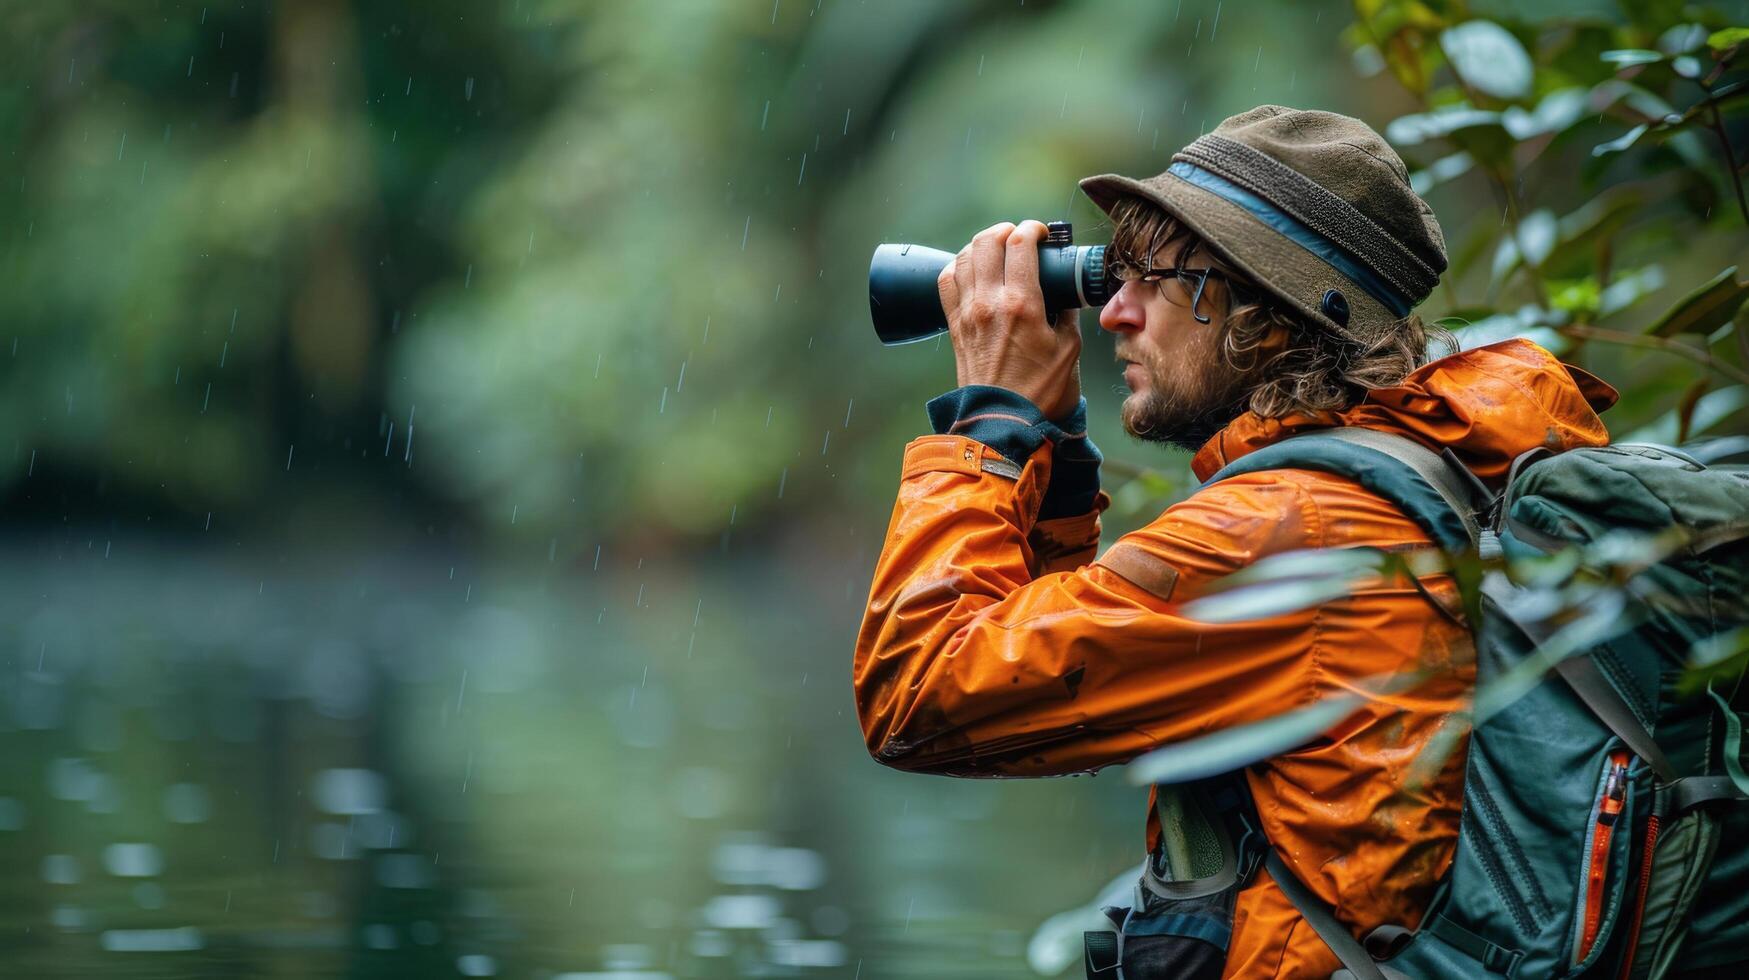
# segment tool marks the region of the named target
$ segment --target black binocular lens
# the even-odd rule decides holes
[[[875,330],[881,342],[890,346],[927,339],[948,329],[947,316],[941,305],[937,280],[941,270],[954,260],[956,253],[914,244],[880,244],[874,252],[869,271],[870,308]],[[1071,226],[1068,222],[1049,222],[1049,233],[1039,247],[1039,277],[1048,317],[1053,318],[1064,309],[1103,306],[1115,290],[1105,267],[1105,246],[1073,246]]]

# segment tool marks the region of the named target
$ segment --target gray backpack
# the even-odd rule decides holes
[[[1286,439],[1238,459],[1207,482],[1271,468],[1316,469],[1348,477],[1395,503],[1449,553],[1524,560],[1574,549],[1616,554],[1633,573],[1618,583],[1595,582],[1574,558],[1545,563],[1542,589],[1521,588],[1498,569],[1487,573],[1469,615],[1476,641],[1480,721],[1471,733],[1455,858],[1417,930],[1386,924],[1359,940],[1281,861],[1263,838],[1238,779],[1229,776],[1160,788],[1166,854],[1151,855],[1136,903],[1110,935],[1089,933],[1088,977],[1215,976],[1150,971],[1142,955],[1172,934],[1176,959],[1201,946],[1224,962],[1225,938],[1211,923],[1229,928],[1233,894],[1263,865],[1344,964],[1336,978],[1561,977],[1657,978],[1749,975],[1749,783],[1742,763],[1741,716],[1749,701],[1740,681],[1749,655],[1749,469],[1704,464],[1669,448],[1637,445],[1526,454],[1514,462],[1505,491],[1493,496],[1448,453],[1438,457],[1417,442],[1369,430],[1335,428]],[[1583,599],[1573,620],[1552,619],[1551,588]],[[1196,883],[1221,886],[1196,897],[1164,897],[1196,890]],[[1696,654],[1716,661],[1696,668]]]

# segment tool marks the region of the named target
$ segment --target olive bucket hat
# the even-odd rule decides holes
[[[1378,133],[1358,119],[1330,112],[1263,105],[1229,118],[1175,154],[1167,170],[1144,181],[1110,173],[1082,179],[1079,186],[1107,214],[1125,196],[1135,196],[1157,205],[1189,226],[1224,259],[1314,322],[1368,345],[1381,340],[1432,291],[1447,264],[1443,234],[1429,205],[1412,189],[1404,163]]]

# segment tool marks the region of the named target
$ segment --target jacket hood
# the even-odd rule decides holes
[[[1608,445],[1608,432],[1598,415],[1619,398],[1614,388],[1583,370],[1563,363],[1547,350],[1525,339],[1512,339],[1443,357],[1414,371],[1398,385],[1371,390],[1359,404],[1339,412],[1302,413],[1270,420],[1246,411],[1208,441],[1195,456],[1191,465],[1199,480],[1205,481],[1224,465],[1256,449],[1302,431],[1333,426],[1357,426],[1411,437],[1437,451],[1448,446],[1478,478],[1493,485],[1503,481],[1514,458],[1533,448],[1544,447],[1557,452],[1575,448]]]

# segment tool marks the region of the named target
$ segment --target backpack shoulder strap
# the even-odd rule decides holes
[[[1359,980],[1387,980],[1386,974],[1362,945],[1336,918],[1332,909],[1312,892],[1285,863],[1272,847],[1266,855],[1266,867],[1272,878],[1300,914],[1337,957],[1349,973]]]
[[[1479,548],[1482,535],[1477,513],[1485,508],[1474,487],[1452,462],[1410,438],[1386,432],[1355,427],[1337,427],[1292,436],[1254,451],[1226,465],[1206,482],[1204,486],[1242,474],[1274,469],[1313,469],[1347,477],[1396,504],[1429,534],[1434,543],[1452,553]]]
[[[1592,713],[1621,740],[1624,745],[1648,764],[1663,783],[1673,783],[1678,777],[1678,773],[1656,741],[1653,735],[1619,691],[1613,686],[1587,652],[1562,658],[1553,668]],[[1532,617],[1517,615],[1514,588],[1503,574],[1491,573],[1482,578],[1481,591],[1493,604],[1495,611],[1519,630],[1536,645],[1541,646],[1553,635],[1554,628]]]

